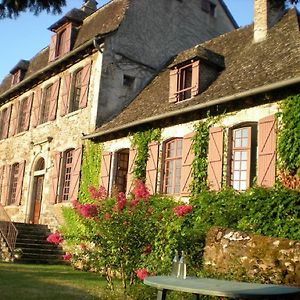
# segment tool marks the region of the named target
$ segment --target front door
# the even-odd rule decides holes
[[[119,192],[126,192],[127,178],[128,169],[129,157],[129,150],[127,149],[123,149],[117,153],[117,163],[116,170],[115,185],[118,193]]]
[[[33,206],[32,213],[30,221],[30,223],[37,224],[39,223],[40,214],[42,198],[43,188],[44,175],[39,175],[41,176],[36,176],[34,177],[33,196]]]

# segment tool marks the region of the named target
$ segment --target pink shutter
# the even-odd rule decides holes
[[[9,137],[10,137],[16,134],[17,130],[18,119],[19,105],[19,101],[15,103],[14,102],[12,109],[12,113],[10,122],[9,131]]]
[[[70,186],[69,199],[72,200],[76,200],[78,195],[80,179],[81,164],[82,154],[82,146],[79,147],[73,150],[72,163],[72,170],[70,182]]]
[[[57,106],[58,96],[59,92],[60,80],[57,80],[52,86],[51,91],[50,102],[49,113],[48,120],[51,121],[55,120],[56,116]]]
[[[4,166],[3,177],[2,185],[1,198],[1,203],[4,207],[6,205],[8,196],[9,189],[10,175],[11,166],[10,165],[6,165]]]
[[[133,188],[134,182],[134,176],[133,172],[135,164],[135,162],[137,154],[137,150],[135,149],[130,149],[129,154],[128,172],[127,175],[127,185],[126,190],[127,194],[131,192]]]
[[[102,153],[101,167],[100,178],[100,185],[104,187],[106,190],[108,194],[109,192],[109,187],[110,173],[111,165],[112,153],[106,151]]]
[[[259,120],[258,126],[258,161],[257,168],[258,166],[257,179],[257,184],[266,187],[271,187],[275,184],[276,166],[276,119],[274,115],[272,115]]]
[[[50,203],[54,204],[57,203],[58,193],[58,186],[60,173],[61,161],[62,153],[60,152],[56,152],[54,157],[53,170],[52,168],[51,182],[50,199]]]
[[[199,60],[192,63],[192,87],[191,91],[192,97],[196,96],[199,92]]]
[[[51,36],[51,42],[49,48],[49,57],[48,61],[50,62],[55,60],[56,56],[56,48],[57,38],[57,34],[55,34]]]
[[[3,132],[2,138],[4,139],[8,137],[9,127],[11,115],[12,106],[10,105],[7,109],[6,113],[5,111],[5,116],[3,116],[3,130],[2,134]]]
[[[170,70],[169,90],[169,102],[177,102],[178,98],[178,92],[177,94],[178,88],[178,72],[179,72],[177,68],[173,70]]]
[[[81,85],[81,90],[79,106],[81,108],[85,108],[87,105],[88,97],[89,83],[91,68],[91,64],[87,64],[82,70]]]
[[[32,127],[36,127],[39,123],[40,109],[42,93],[42,89],[38,89],[35,94],[34,97],[33,101],[32,114]]]
[[[208,158],[208,183],[210,190],[215,190],[217,191],[221,189],[222,177],[223,150],[223,128],[219,127],[211,127],[209,131],[209,135]]]
[[[69,109],[69,100],[70,92],[71,74],[69,73],[65,73],[63,77],[62,84],[62,89],[61,102],[60,111],[60,115],[63,116],[67,114]]]
[[[72,29],[72,23],[71,23],[67,25],[65,34],[65,38],[63,42],[63,50],[61,54],[62,55],[66,54],[66,53],[70,52],[71,46]]]
[[[33,94],[32,94],[28,97],[27,102],[26,111],[24,112],[25,114],[25,120],[24,129],[25,131],[29,129],[30,120],[32,104],[33,100]]]
[[[5,166],[1,166],[0,169],[0,204],[5,204],[3,203],[2,202],[2,193],[3,185],[3,181]]]
[[[25,166],[25,161],[24,161],[20,163],[19,162],[18,178],[17,182],[16,193],[15,204],[20,205],[21,205],[22,191],[23,182]]]
[[[148,189],[151,195],[155,194],[157,190],[156,191],[157,185],[157,177],[158,169],[159,149],[159,143],[157,142],[151,142],[148,146],[148,157],[146,169],[146,186]]]
[[[192,150],[193,142],[193,137],[195,136],[195,132],[193,132],[188,134],[183,137],[182,146],[182,157],[181,178],[181,184],[180,182],[181,190],[181,196],[188,196],[190,193],[190,185],[192,181],[192,164],[194,157],[193,148]]]

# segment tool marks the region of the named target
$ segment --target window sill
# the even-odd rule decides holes
[[[53,121],[48,121],[44,123],[42,123],[36,126],[38,127],[35,128],[41,128],[51,124]]]
[[[80,113],[81,109],[77,109],[79,110],[73,111],[65,115],[64,117],[68,117],[67,118],[71,117],[75,115],[78,115]]]

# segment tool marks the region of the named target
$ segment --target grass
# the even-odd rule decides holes
[[[127,298],[126,297],[114,294],[106,288],[106,280],[97,274],[73,270],[70,266],[35,265],[4,263],[0,263],[0,298],[4,300],[35,300],[39,299],[48,300],[73,300],[78,299],[82,300],[103,299],[118,299],[122,300]]]

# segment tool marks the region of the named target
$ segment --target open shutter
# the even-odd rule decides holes
[[[33,101],[32,114],[32,127],[36,127],[39,123],[40,108],[41,102],[42,93],[42,89],[38,89],[35,94]]]
[[[18,119],[19,105],[19,101],[13,104],[11,117],[9,129],[9,137],[10,137],[16,134],[17,130]]]
[[[209,136],[208,159],[208,183],[210,190],[215,190],[217,191],[221,189],[222,177],[223,150],[223,128],[219,127],[211,127],[209,131]]]
[[[158,163],[159,153],[159,143],[157,142],[151,142],[148,146],[148,157],[146,169],[146,186],[148,189],[151,195],[155,194],[156,193],[157,183]]]
[[[127,175],[127,185],[126,190],[127,194],[131,192],[133,188],[134,182],[134,176],[133,172],[135,164],[135,162],[137,154],[137,150],[135,149],[130,149],[129,154],[128,172]]]
[[[70,92],[71,74],[69,73],[65,73],[62,80],[62,91],[61,100],[60,115],[63,116],[67,114],[69,109],[69,100]]]
[[[25,114],[25,120],[24,129],[25,131],[29,129],[30,121],[31,111],[33,99],[33,94],[32,94],[28,97],[27,102],[26,111],[24,112]]]
[[[199,92],[199,60],[198,60],[192,63],[192,87],[191,91],[192,97],[196,96]]]
[[[276,166],[276,119],[274,115],[272,115],[259,120],[258,126],[258,162],[257,166],[258,170],[257,175],[257,184],[266,187],[271,187],[275,184]]]
[[[76,200],[78,195],[79,186],[80,178],[81,165],[82,153],[82,146],[79,147],[73,150],[71,178],[70,181],[70,186],[69,199],[72,200]]]
[[[193,142],[193,138],[195,134],[195,132],[193,132],[188,134],[183,137],[182,146],[182,157],[181,178],[181,184],[180,182],[181,190],[181,196],[188,196],[190,193],[190,185],[192,181],[192,164],[194,157],[193,149],[192,148]]]
[[[5,166],[1,166],[0,169],[0,204],[4,204],[2,202],[2,195],[3,181]]]
[[[23,182],[25,166],[25,161],[24,161],[20,163],[19,162],[18,178],[17,182],[16,193],[15,204],[20,205],[21,205],[22,191]]]
[[[100,185],[104,187],[106,190],[108,195],[109,193],[109,187],[110,173],[111,167],[112,153],[110,152],[104,151],[102,154],[101,166],[100,179]]]
[[[91,64],[87,64],[82,70],[81,85],[81,90],[79,106],[81,108],[85,108],[87,105],[88,97],[89,83],[91,68]]]
[[[56,152],[54,157],[53,170],[52,168],[51,182],[50,201],[50,203],[54,204],[57,203],[58,193],[58,186],[60,173],[61,161],[62,153],[60,152]]]
[[[50,102],[49,113],[48,120],[51,121],[55,120],[56,117],[57,105],[59,90],[60,80],[57,80],[52,86],[51,91]]]
[[[10,122],[12,106],[10,105],[7,109],[4,116],[3,117],[3,125],[2,138],[4,139],[8,137],[9,126]]]
[[[66,54],[66,53],[70,52],[71,48],[71,44],[72,30],[72,23],[71,23],[67,25],[65,34],[65,38],[63,42],[64,44],[63,43],[63,48],[62,55]]]
[[[57,38],[57,34],[53,34],[55,35],[51,36],[51,42],[49,48],[49,57],[48,61],[50,62],[55,60],[56,56],[56,48]]]
[[[177,94],[178,88],[178,75],[179,71],[177,68],[173,70],[170,70],[170,74],[169,89],[169,102],[177,102],[178,98],[178,92]]]
[[[4,166],[3,177],[2,184],[1,199],[1,203],[4,207],[6,205],[9,191],[10,173],[11,167],[10,165],[6,165]]]

